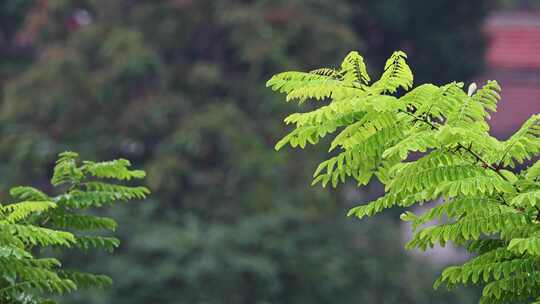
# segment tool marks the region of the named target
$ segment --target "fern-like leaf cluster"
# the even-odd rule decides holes
[[[351,209],[349,215],[361,218],[374,215],[394,206],[410,207],[416,204],[426,204],[428,211],[420,216],[407,210],[401,218],[412,223],[414,234],[407,247],[424,250],[437,244],[444,245],[449,242],[467,247],[474,257],[466,263],[446,268],[434,286],[484,282],[485,286],[479,303],[534,303],[540,299],[540,162],[529,165],[540,153],[540,115],[534,115],[508,140],[500,141],[489,134],[489,114],[497,109],[501,89],[496,81],[488,81],[481,89],[465,91],[463,83],[454,82],[440,86],[425,84],[413,88],[413,76],[403,52],[397,51],[389,58],[380,79],[372,82],[362,57],[356,52],[350,52],[339,69],[321,69],[309,73],[289,72],[278,74],[268,81],[267,86],[286,95],[288,101],[319,101],[313,111],[290,114],[284,122],[293,126],[292,131],[276,144],[276,150],[288,145],[302,148],[309,144],[317,144],[322,137],[333,136],[330,145],[331,157],[321,163],[315,171],[313,183],[336,186],[350,179],[363,186],[376,177],[385,187],[385,196]],[[429,225],[434,220],[443,218],[447,221]],[[437,200],[443,204],[428,204]]]
[[[43,257],[38,253],[45,248],[90,250],[97,249],[112,252],[119,244],[119,240],[115,237],[99,234],[105,231],[115,231],[117,224],[113,219],[94,215],[91,210],[108,204],[135,199],[142,199],[149,194],[148,188],[122,185],[115,182],[133,179],[140,179],[146,175],[143,171],[130,169],[130,163],[123,159],[105,162],[79,162],[77,153],[65,152],[59,155],[51,182],[55,186],[62,192],[58,195],[51,196],[38,189],[27,186],[13,187],[10,192],[15,202],[0,205],[0,303],[56,303],[52,300],[46,299],[46,295],[67,293],[80,288],[103,287],[110,285],[112,281],[105,275],[86,273],[64,268],[58,259]]]

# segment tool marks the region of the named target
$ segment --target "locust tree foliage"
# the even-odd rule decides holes
[[[360,218],[374,215],[394,206],[407,207],[425,204],[429,211],[420,215],[407,211],[401,215],[402,220],[412,223],[414,234],[406,247],[424,250],[437,244],[444,245],[449,242],[465,247],[472,255],[470,261],[446,268],[435,283],[436,288],[442,285],[452,287],[458,284],[484,284],[480,303],[540,303],[540,162],[534,162],[540,151],[540,115],[532,115],[516,133],[502,142],[489,134],[490,112],[496,111],[501,89],[496,81],[489,81],[478,89],[473,86],[466,90],[463,83],[455,82],[440,86],[432,84],[413,85],[413,74],[402,51],[396,51],[387,61],[381,77],[375,80],[369,74],[362,56],[357,52],[349,53],[338,68],[323,68],[308,72],[291,71],[277,74],[268,81],[267,86],[286,95],[287,102],[312,103],[311,111],[290,114],[284,121],[293,130],[277,143],[276,150],[286,145],[303,148],[307,145],[317,145],[322,138],[330,137],[329,157],[315,169],[313,184],[337,185],[351,179],[363,186],[376,178],[386,187],[384,196],[351,209],[348,215]],[[441,200],[442,204],[432,203]],[[434,221],[442,218],[447,221]]]
[[[58,194],[53,196],[33,187],[27,186],[14,187],[10,191],[13,202],[0,205],[0,303],[18,303],[22,304],[47,303],[57,303],[50,296],[74,291],[80,288],[106,287],[113,282],[107,275],[90,273],[64,267],[59,259],[45,256],[44,251],[50,248],[54,251],[77,250],[89,251],[95,249],[111,252],[119,245],[119,240],[110,234],[118,225],[113,219],[96,215],[95,209],[119,202],[145,198],[150,193],[146,187],[125,185],[121,182],[143,178],[146,172],[139,170],[132,170],[130,162],[124,159],[102,162],[85,161],[80,162],[75,152],[65,152],[60,154],[55,166],[51,181],[51,185]]]

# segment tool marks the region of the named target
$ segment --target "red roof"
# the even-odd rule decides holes
[[[486,26],[486,30],[490,39],[490,44],[486,55],[488,65],[493,68],[540,68],[540,13],[511,13],[509,14],[500,14],[492,16],[488,21]]]
[[[487,68],[486,75],[480,77],[476,80],[481,86],[485,79],[495,79],[501,84],[502,90],[501,94],[502,98],[498,105],[498,112],[492,115],[491,125],[493,134],[500,137],[505,137],[514,132],[533,114],[540,113],[540,13],[522,12],[511,12],[507,13],[498,13],[488,18],[485,29],[489,37],[489,44],[486,54]]]

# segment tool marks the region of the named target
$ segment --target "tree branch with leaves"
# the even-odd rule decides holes
[[[102,232],[114,231],[118,225],[113,219],[94,215],[91,210],[122,201],[143,199],[150,193],[146,187],[122,185],[118,182],[144,178],[145,171],[130,169],[131,163],[124,159],[105,162],[78,161],[78,154],[71,152],[64,152],[59,155],[51,181],[52,185],[62,191],[59,195],[51,196],[38,189],[27,186],[13,187],[10,192],[15,202],[0,206],[0,303],[56,303],[46,296],[71,292],[81,288],[105,287],[113,283],[110,277],[100,274],[93,274],[65,268],[57,258],[43,257],[39,252],[45,248],[90,250],[97,249],[112,252],[121,242],[115,237],[102,235]]]
[[[473,87],[466,92],[463,83],[454,82],[441,86],[426,84],[413,88],[413,74],[406,62],[406,54],[398,50],[389,58],[379,80],[371,82],[363,57],[358,52],[351,52],[337,69],[321,69],[310,72],[286,72],[278,74],[268,81],[267,86],[286,95],[288,101],[317,102],[321,105],[311,112],[294,113],[285,118],[285,123],[293,126],[292,131],[276,144],[276,150],[286,145],[303,148],[308,144],[319,144],[319,139],[334,134],[329,150],[334,154],[315,169],[313,184],[331,185],[335,187],[349,178],[364,186],[375,177],[386,187],[384,196],[351,209],[348,215],[360,218],[374,215],[394,206],[407,207],[425,203],[429,210],[421,216],[407,210],[400,218],[413,224],[413,235],[406,247],[424,250],[437,244],[444,246],[449,242],[467,248],[473,257],[466,263],[446,268],[436,282],[434,287],[485,282],[480,303],[504,303],[511,302],[540,303],[540,182],[540,162],[530,164],[540,153],[540,115],[534,115],[524,123],[520,130],[505,141],[500,141],[489,134],[489,113],[496,111],[501,89],[496,81],[488,81],[480,90]],[[444,217],[450,220],[445,223],[427,224]],[[443,204],[429,203],[441,199]]]

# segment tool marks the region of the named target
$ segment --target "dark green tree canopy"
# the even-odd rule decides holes
[[[341,194],[305,188],[304,182],[311,174],[310,170],[323,155],[313,149],[309,154],[277,153],[269,149],[282,131],[276,119],[293,108],[276,100],[262,85],[273,74],[283,69],[312,69],[324,62],[335,65],[351,49],[363,49],[374,64],[385,64],[379,54],[405,46],[426,79],[461,79],[470,77],[482,61],[481,52],[466,47],[481,45],[480,25],[487,1],[444,0],[445,8],[423,1],[407,1],[408,6],[393,0],[393,5],[382,5],[381,1],[227,0],[168,0],[134,1],[85,0],[81,1],[32,1],[30,6],[20,8],[21,20],[13,30],[32,33],[32,56],[2,81],[3,91],[0,113],[0,191],[6,199],[10,185],[30,183],[49,191],[49,173],[59,152],[66,150],[78,151],[90,159],[128,158],[147,172],[146,182],[152,190],[151,203],[123,208],[107,208],[107,213],[119,221],[118,236],[125,242],[111,259],[90,258],[73,254],[63,260],[66,266],[78,265],[84,257],[86,270],[108,273],[116,283],[103,293],[75,294],[77,303],[221,303],[232,294],[237,295],[236,303],[334,303],[337,294],[346,302],[375,302],[386,283],[397,276],[393,302],[432,303],[429,275],[413,261],[406,262],[403,251],[388,252],[378,263],[368,257],[373,247],[379,251],[396,242],[397,223],[382,218],[386,231],[355,224],[341,217],[347,208]],[[81,9],[88,13],[91,21],[87,26],[71,27],[72,16]],[[436,297],[442,303],[467,302],[467,293]],[[424,27],[443,10],[446,20],[435,26]],[[421,282],[415,289],[406,289],[399,283],[414,280]],[[363,231],[372,241],[368,247],[358,238]],[[215,288],[205,296],[200,293],[210,281]],[[472,60],[466,64],[455,64],[456,60]],[[362,284],[371,284],[372,288],[356,288]],[[445,49],[453,58],[441,55]],[[433,61],[441,64],[431,69]],[[11,59],[0,58],[6,64]]]

